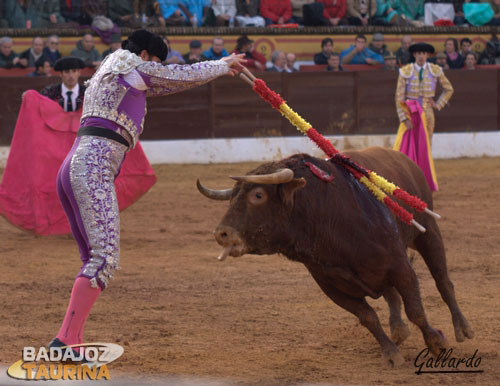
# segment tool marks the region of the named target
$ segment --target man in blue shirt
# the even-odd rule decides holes
[[[380,64],[384,64],[384,60],[382,56],[378,54],[366,47],[367,38],[364,35],[358,34],[355,39],[355,44],[344,50],[340,54],[342,65],[351,64],[369,64],[373,65]]]
[[[229,55],[228,54],[227,52],[224,48],[224,40],[220,37],[214,37],[212,44],[212,46],[207,50],[203,52],[202,57],[203,60],[218,60]]]

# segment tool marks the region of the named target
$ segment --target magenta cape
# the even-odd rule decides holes
[[[406,114],[411,121],[413,126],[413,130],[408,130],[404,123],[400,124],[397,135],[395,144],[393,148],[405,154],[420,167],[424,174],[431,191],[438,191],[438,186],[434,166],[430,144],[428,139],[425,115],[418,101],[412,100],[407,100],[403,105]]]
[[[55,102],[32,90],[25,92],[10,148],[10,151],[0,187],[0,213],[16,226],[35,232],[40,235],[63,234],[70,233],[70,227],[58,198],[56,188],[56,179],[59,168],[73,144],[79,127],[81,112],[66,112]],[[156,183],[156,176],[141,147],[138,143],[135,148],[127,153],[120,174],[115,183],[120,211],[124,210],[138,199]]]

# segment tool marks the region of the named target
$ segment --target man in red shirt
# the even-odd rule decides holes
[[[244,35],[237,39],[236,49],[232,52],[237,54],[241,53],[245,54],[246,66],[250,69],[255,69],[263,72],[266,68],[266,58],[261,54],[257,52],[254,48],[254,41],[250,39],[245,35]]]
[[[285,24],[289,22],[292,16],[291,0],[260,0],[260,14],[265,20],[267,26],[273,24]]]
[[[319,3],[322,3],[324,9],[323,14],[325,25],[331,26],[344,25],[348,25],[348,22],[345,16],[346,14],[346,0],[315,0]]]

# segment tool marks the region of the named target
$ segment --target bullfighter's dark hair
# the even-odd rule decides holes
[[[146,30],[137,30],[132,33],[127,40],[122,41],[122,48],[127,50],[139,56],[143,50],[147,51],[149,55],[158,57],[162,62],[165,61],[168,54],[168,50],[167,46],[161,37],[150,32]]]

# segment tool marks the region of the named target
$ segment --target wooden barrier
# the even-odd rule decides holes
[[[289,105],[321,133],[330,135],[339,134],[382,134],[395,133],[398,126],[394,97],[398,72],[381,71],[346,72],[320,72],[284,74],[280,73],[261,73],[256,75],[264,79],[272,89],[281,94]],[[243,82],[236,78],[223,77],[213,82],[197,88],[173,95],[148,99],[148,112],[142,139],[172,139],[223,138],[298,135],[296,129],[261,99]],[[447,76],[456,90],[449,105],[436,114],[436,132],[491,131],[500,129],[499,70],[492,69],[480,71],[446,71]],[[4,102],[0,114],[0,145],[9,145],[12,136],[21,102],[21,94],[28,89],[40,90],[47,84],[59,81],[58,78],[11,77],[2,79],[3,86],[0,90],[0,99]]]

